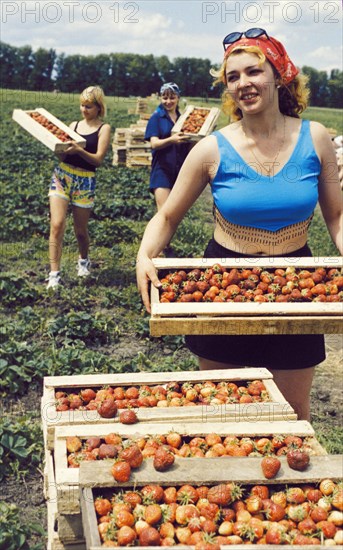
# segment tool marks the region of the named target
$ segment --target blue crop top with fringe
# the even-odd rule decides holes
[[[214,205],[225,220],[238,225],[273,231],[307,220],[312,215],[318,200],[318,178],[321,168],[320,161],[315,151],[310,131],[310,125],[308,120],[303,120],[297,142],[289,160],[280,171],[276,166],[275,175],[270,177],[261,175],[259,166],[246,163],[220,131],[213,133],[217,140],[220,156],[220,163],[215,177],[211,184],[214,201]]]

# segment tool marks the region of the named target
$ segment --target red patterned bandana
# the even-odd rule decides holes
[[[243,37],[237,41],[228,46],[225,52],[224,59],[226,59],[235,49],[248,46],[256,46],[262,51],[269,62],[273,65],[280,75],[284,84],[288,84],[295,78],[299,71],[290,59],[283,45],[273,37],[268,38],[264,36],[256,38],[249,38]]]

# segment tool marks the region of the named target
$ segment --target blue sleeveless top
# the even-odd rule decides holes
[[[271,231],[275,231],[293,224],[305,221],[312,215],[318,199],[318,178],[321,169],[321,165],[313,144],[308,120],[303,120],[297,142],[289,160],[279,172],[276,164],[275,175],[269,176],[262,175],[259,171],[260,167],[256,164],[247,164],[220,131],[214,132],[218,145],[220,156],[220,161],[217,173],[211,185],[215,206],[224,219],[234,224]]]

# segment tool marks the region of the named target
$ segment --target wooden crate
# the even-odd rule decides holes
[[[339,481],[342,475],[343,461],[343,455],[329,455],[321,457],[311,457],[311,467],[304,473],[289,469],[286,457],[280,457],[281,463],[281,469],[274,479],[268,480],[263,477],[259,458],[247,458],[243,461],[238,458],[232,458],[224,469],[220,458],[207,460],[199,459],[190,459],[164,473],[158,472],[149,464],[131,475],[132,479],[128,484],[116,484],[110,472],[110,468],[106,464],[85,462],[81,464],[80,474],[82,517],[87,545],[87,550],[101,550],[101,541],[98,533],[96,515],[94,507],[94,489],[99,488],[103,491],[106,487],[135,487],[135,489],[148,484],[159,484],[163,486],[189,484],[197,486],[231,482],[235,482],[249,485],[262,484],[271,486],[277,484],[301,484],[316,483],[327,478]],[[267,550],[275,547],[268,545],[259,545],[258,547]],[[243,545],[230,545],[230,547],[239,550]],[[292,549],[296,548],[300,549],[304,547],[292,545]]]
[[[73,505],[73,494],[71,490],[67,495],[66,488],[62,485],[57,483],[55,472],[55,458],[52,452],[46,451],[45,456],[44,479],[44,496],[46,500],[48,525],[48,538],[50,542],[50,547],[57,550],[59,547],[64,548],[64,545],[76,544],[80,544],[84,545],[84,539],[80,505],[79,504],[79,494],[78,499],[77,506]],[[62,491],[64,499],[60,498]]]
[[[59,128],[67,133],[79,146],[84,148],[86,145],[86,140],[61,121],[59,119],[43,108],[38,108],[26,111],[19,109],[15,109],[13,112],[12,118],[22,127],[43,144],[56,153],[62,153],[70,146],[70,142],[62,142],[48,130],[32,118],[29,113],[37,112],[44,116]]]
[[[83,526],[81,513],[73,516],[68,516],[60,515],[57,510],[57,503],[48,500],[47,504],[48,526],[48,542],[47,546],[48,550],[85,550],[86,548],[85,539],[83,535]]]
[[[263,368],[242,368],[205,371],[198,371],[127,374],[109,374],[81,375],[54,377],[45,377],[41,409],[44,437],[47,450],[52,450],[54,445],[54,432],[56,427],[74,424],[92,424],[107,423],[117,427],[119,423],[118,415],[112,419],[105,419],[100,416],[97,411],[80,410],[56,411],[55,398],[55,390],[78,391],[82,388],[100,389],[104,385],[147,385],[166,384],[170,382],[190,382],[195,383],[210,380],[216,382],[223,380],[228,381],[249,381],[257,379],[263,380],[270,397],[270,401],[258,403],[214,405],[199,405],[191,407],[163,407],[141,408],[137,409],[138,420],[149,424],[153,422],[172,423],[177,421],[198,422],[222,421],[227,422],[269,420],[297,420],[294,411],[278,389],[272,378],[271,372]]]
[[[152,336],[160,336],[170,334],[218,335],[229,334],[233,335],[260,334],[340,334],[343,329],[343,303],[299,302],[278,303],[274,302],[264,303],[249,302],[243,303],[198,302],[184,303],[160,303],[158,290],[151,284],[151,305],[150,332]],[[227,268],[256,267],[270,268],[274,269],[292,266],[299,268],[329,267],[343,269],[343,257],[325,258],[321,257],[311,258],[270,258],[238,258],[234,259],[218,258],[186,258],[180,259],[154,258],[153,262],[157,270],[167,270],[190,269],[196,268],[205,269],[217,263]]]
[[[195,109],[199,109],[203,110],[208,111],[208,114],[204,121],[203,125],[198,133],[183,132],[185,136],[188,136],[190,141],[198,141],[204,137],[210,134],[214,129],[218,118],[220,114],[220,109],[216,108],[209,108],[189,105],[184,112],[179,118],[173,127],[171,133],[173,134],[177,133],[182,132],[182,128],[187,119],[194,110]]]
[[[84,440],[94,436],[102,438],[109,434],[115,432],[125,438],[145,437],[148,431],[149,435],[166,435],[170,428],[161,423],[151,424],[139,423],[134,425],[128,425],[116,424],[115,426],[107,424],[87,425],[78,425],[62,427],[57,427],[55,431],[54,456],[55,466],[55,476],[57,492],[57,505],[60,512],[75,514],[80,513],[79,503],[79,468],[69,468],[67,460],[67,437],[76,436]],[[277,435],[294,435],[306,437],[306,446],[313,455],[325,455],[326,451],[319,443],[315,437],[313,428],[307,421],[288,422],[284,421],[266,422],[255,422],[224,423],[222,422],[194,423],[179,422],[172,427],[181,435],[190,437],[201,436],[214,432],[222,436],[233,435],[243,437],[265,437]],[[224,460],[233,458],[228,456]],[[181,458],[177,461],[185,460]]]

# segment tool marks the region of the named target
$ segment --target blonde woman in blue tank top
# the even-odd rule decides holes
[[[305,79],[289,58],[283,45],[263,29],[255,28],[241,33],[230,33],[224,40],[224,61],[219,71],[213,72],[217,82],[224,82],[223,109],[231,118],[232,123],[200,141],[189,153],[167,202],[148,224],[137,257],[137,281],[146,309],[150,311],[148,287],[150,282],[159,288],[160,284],[151,259],[157,256],[172,237],[183,217],[208,184],[210,184],[214,202],[214,234],[205,252],[205,257],[231,257],[310,256],[311,252],[307,244],[308,230],[316,204],[319,202],[329,233],[341,255],[343,251],[342,234],[342,198],[338,178],[337,164],[328,131],[321,124],[301,120],[298,115],[306,108],[308,93]],[[198,356],[200,369],[251,367],[264,367],[271,370],[277,385],[300,419],[310,420],[310,392],[315,366],[325,359],[324,335],[285,335],[203,336],[186,336],[186,342],[190,350]]]
[[[60,163],[53,172],[49,190],[50,212],[50,224],[49,253],[50,271],[46,288],[57,288],[61,283],[60,268],[63,240],[69,203],[71,205],[74,224],[74,230],[78,245],[79,253],[77,268],[78,276],[85,277],[89,275],[90,261],[88,257],[89,245],[88,223],[94,202],[96,180],[95,176],[96,168],[102,164],[110,143],[110,125],[102,122],[105,114],[105,99],[103,91],[99,86],[90,86],[83,91],[80,96],[80,109],[82,116],[81,121],[71,123],[70,127],[87,141],[84,150],[74,141],[63,154],[59,154]]]

